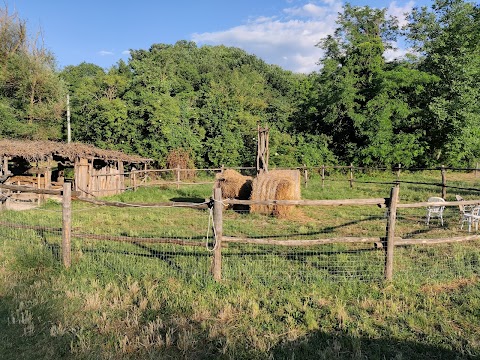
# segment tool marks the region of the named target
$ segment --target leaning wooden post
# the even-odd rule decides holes
[[[71,184],[66,182],[63,186],[62,216],[62,255],[63,263],[66,268],[69,268],[71,264]]]
[[[220,281],[221,279],[222,258],[221,249],[222,245],[223,227],[223,210],[222,193],[221,188],[217,187],[214,191],[213,224],[214,228],[215,243],[213,257],[213,276],[216,281]]]
[[[388,214],[386,234],[387,240],[385,266],[385,273],[384,271],[385,280],[391,281],[393,276],[394,247],[394,243],[397,205],[399,190],[399,184],[397,183],[391,190],[390,199],[388,207]]]
[[[442,185],[442,198],[445,199],[446,199],[446,190],[447,192],[446,183],[446,172],[445,167],[443,164],[441,167]]]
[[[350,188],[353,188],[353,164],[350,164],[350,174],[349,176]]]

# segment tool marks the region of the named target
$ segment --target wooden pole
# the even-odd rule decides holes
[[[447,190],[446,185],[446,172],[445,167],[443,164],[441,167],[442,185],[442,198],[445,199],[446,199],[446,195]]]
[[[386,234],[387,240],[386,252],[385,267],[385,273],[384,271],[385,280],[391,281],[393,276],[394,247],[395,246],[394,242],[397,206],[399,190],[399,184],[397,183],[391,190],[390,199],[388,209],[388,214]]]
[[[8,166],[8,160],[9,160],[7,156],[6,156],[4,157],[3,158],[3,175],[5,175],[9,173]]]
[[[322,165],[321,173],[322,183],[322,188],[324,188],[325,178],[325,165]]]
[[[308,171],[306,166],[304,163],[303,167],[304,175],[304,186],[307,187],[308,181]]]
[[[135,192],[137,189],[136,172],[137,174],[136,170],[134,170],[132,171],[133,183],[133,188]]]
[[[63,186],[62,219],[63,223],[62,228],[62,257],[64,266],[68,269],[71,265],[71,192],[72,192],[70,183],[65,183]]]
[[[71,129],[70,112],[70,98],[68,93],[67,95],[67,143],[70,143],[71,141]]]
[[[350,188],[353,188],[353,164],[350,164],[350,174],[349,176]]]
[[[213,262],[213,276],[216,281],[220,281],[221,279],[222,256],[221,252],[223,231],[223,212],[222,193],[221,188],[215,188],[214,193],[213,224],[215,232],[215,244]]]
[[[179,189],[180,185],[180,167],[178,164],[176,170],[176,175],[177,189]]]

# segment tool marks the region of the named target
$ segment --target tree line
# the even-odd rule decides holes
[[[105,148],[121,150],[151,158],[163,167],[169,153],[179,149],[189,154],[197,167],[216,166],[250,166],[255,162],[257,124],[270,127],[270,163],[275,166],[287,166],[353,163],[368,166],[392,166],[400,163],[406,166],[471,166],[480,156],[480,6],[463,0],[435,0],[431,7],[414,8],[401,28],[398,19],[387,16],[386,10],[346,4],[337,19],[335,33],[319,40],[318,46],[323,50],[320,70],[309,74],[297,74],[269,64],[239,48],[222,46],[199,46],[189,41],[179,41],[174,44],[154,44],[148,49],[131,50],[130,57],[107,70],[89,62],[56,70],[54,55],[42,45],[41,34],[33,39],[27,36],[26,23],[7,9],[0,9],[0,137],[65,140],[66,93],[70,94],[72,139]],[[401,40],[412,50],[400,59],[387,61],[385,54]]]

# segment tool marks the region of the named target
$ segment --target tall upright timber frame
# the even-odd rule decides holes
[[[262,172],[268,172],[269,150],[269,131],[268,126],[263,128],[258,125],[257,130],[257,174],[260,174]]]

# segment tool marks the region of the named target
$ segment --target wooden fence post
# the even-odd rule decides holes
[[[63,186],[62,216],[62,255],[63,263],[66,268],[69,268],[71,264],[71,190],[71,184],[66,182]]]
[[[353,174],[354,168],[353,170],[353,165],[351,162],[350,167],[350,174],[349,176],[350,188],[353,188]]]
[[[322,165],[321,175],[322,181],[322,188],[324,188],[325,178],[325,165]]]
[[[387,240],[385,266],[384,276],[386,281],[391,281],[393,276],[394,247],[395,226],[396,220],[396,215],[399,190],[399,184],[397,183],[391,190],[389,203],[388,208],[388,213],[386,234]]]
[[[136,170],[132,170],[133,186],[133,190],[136,191],[137,189],[137,181],[136,174],[137,174]]]
[[[176,171],[176,175],[177,189],[179,189],[180,185],[180,166],[177,166]]]
[[[303,165],[304,179],[304,186],[307,187],[308,181],[308,171],[305,164]]]
[[[446,172],[445,167],[443,164],[441,167],[442,185],[442,198],[445,199],[446,199],[446,194],[447,190],[446,185]]]
[[[222,193],[221,188],[218,187],[214,189],[214,193],[213,224],[214,228],[215,244],[213,258],[213,275],[216,282],[221,280],[222,257],[221,250],[222,246],[223,226],[223,212]]]

